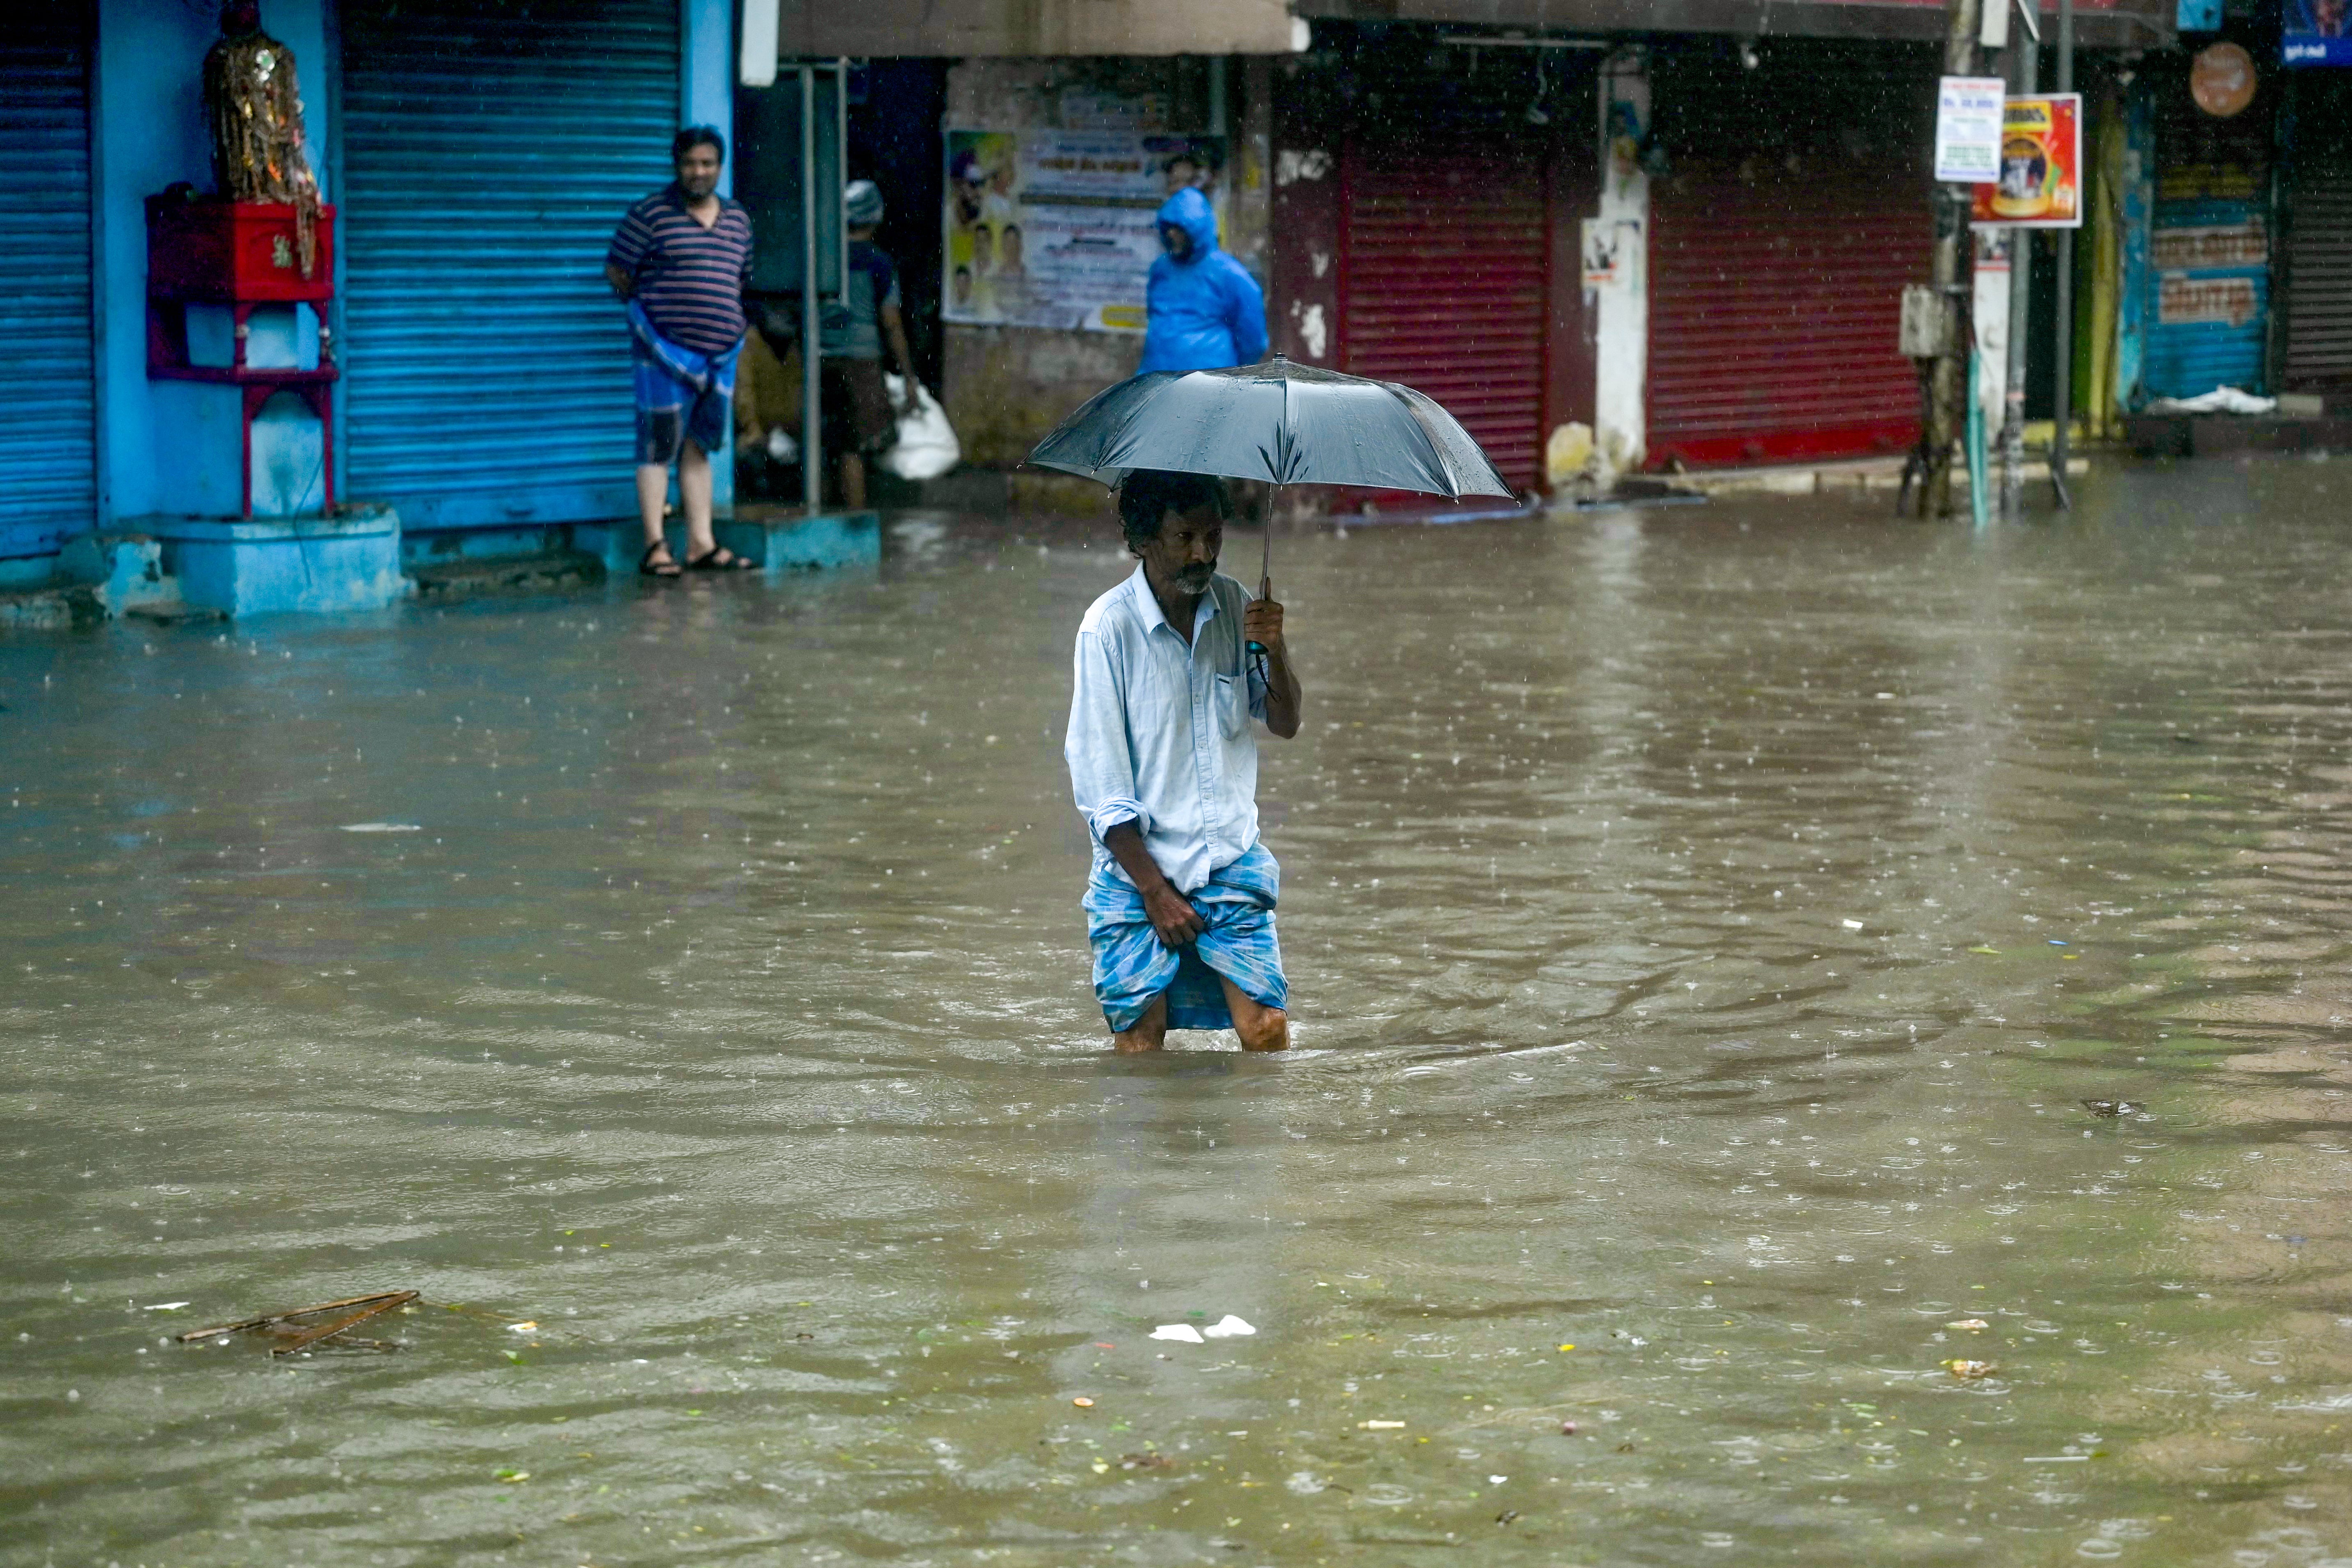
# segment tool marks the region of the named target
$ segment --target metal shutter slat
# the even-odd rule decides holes
[[[2352,85],[2305,72],[2297,83],[2297,146],[2288,173],[2283,386],[2294,391],[2352,391]]]
[[[1701,466],[1869,455],[1903,449],[1917,437],[1918,395],[1916,373],[1895,350],[1901,288],[1926,271],[1932,232],[1927,193],[1916,168],[1841,169],[1832,189],[1772,167],[1690,158],[1654,192],[1648,449],[1652,460]]]
[[[90,281],[92,270],[88,74],[89,10],[85,4],[16,8],[0,27],[0,143],[10,151],[0,162],[0,559],[48,554],[66,538],[93,527],[96,514],[96,415]]]
[[[635,458],[627,330],[601,278],[603,255],[628,205],[668,181],[667,142],[678,121],[679,36],[675,0],[368,0],[345,13],[344,349],[348,493],[398,505],[406,527],[468,527],[575,521],[633,514]]]
[[[1548,217],[1538,153],[1490,144],[1449,150],[1407,149],[1377,142],[1351,146],[1344,174],[1348,185],[1340,305],[1344,327],[1342,368],[1352,374],[1409,384],[1447,407],[1515,486],[1531,487],[1539,477],[1547,307]]]

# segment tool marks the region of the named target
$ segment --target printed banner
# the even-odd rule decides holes
[[[2282,63],[2291,67],[2326,67],[2352,68],[2352,8],[2344,0],[2284,0]]]
[[[1976,225],[2038,228],[2075,228],[2083,224],[2081,94],[2008,99],[2004,107],[1999,181],[1975,186],[1972,220]]]
[[[1999,180],[2006,87],[2000,78],[1941,77],[1935,134],[1934,178],[1937,181],[1975,184]]]
[[[1161,251],[1154,215],[1170,193],[1188,184],[1202,189],[1222,212],[1217,185],[1224,163],[1222,137],[1139,133],[1116,130],[949,131],[946,134],[947,189],[943,216],[944,318],[952,322],[1138,332],[1145,329],[1145,292],[1150,265]]]

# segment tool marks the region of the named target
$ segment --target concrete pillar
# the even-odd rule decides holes
[[[737,58],[733,0],[679,0],[681,37],[680,124],[713,125],[727,139],[731,153],[734,141],[733,112]],[[735,499],[735,458],[731,424],[725,450],[712,454],[713,500],[715,508],[730,508]],[[719,180],[721,195],[734,194],[732,156]]]
[[[1648,336],[1648,242],[1650,221],[1649,176],[1641,161],[1641,145],[1649,132],[1651,109],[1646,56],[1636,47],[1613,53],[1603,66],[1599,100],[1601,190],[1590,249],[1614,259],[1610,280],[1589,289],[1587,304],[1595,322],[1595,420],[1592,471],[1595,481],[1605,488],[1617,475],[1641,468],[1646,458],[1646,375]]]

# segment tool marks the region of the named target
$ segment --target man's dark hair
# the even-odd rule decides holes
[[[1190,511],[1205,505],[1213,508],[1220,521],[1231,518],[1231,500],[1223,481],[1217,477],[1193,473],[1138,469],[1128,476],[1118,489],[1118,510],[1127,544],[1132,552],[1158,537],[1168,513]]]
[[[707,145],[714,148],[722,164],[727,158],[727,145],[724,136],[716,127],[709,125],[691,125],[679,130],[673,138],[672,150],[673,163],[683,157],[688,151],[698,145]]]

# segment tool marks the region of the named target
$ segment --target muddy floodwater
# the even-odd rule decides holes
[[[1997,531],[1887,523],[1881,500],[1780,500],[1284,536],[1274,565],[1309,701],[1303,736],[1263,750],[1297,1048],[1244,1058],[1228,1036],[1179,1035],[1160,1058],[1112,1059],[1086,977],[1084,846],[1059,754],[1075,622],[1123,569],[1106,526],[900,520],[877,574],[771,584],[710,580],[352,619],[12,637],[0,647],[0,1561],[11,1564],[1266,1564],[2120,1563],[2298,1568],[2352,1562],[2352,976],[2351,467],[2295,459],[2095,476],[2075,518]],[[183,1348],[178,1331],[368,1290],[423,1292],[358,1332],[397,1344],[272,1360],[258,1342]],[[1151,1338],[1235,1316],[1255,1334]]]

